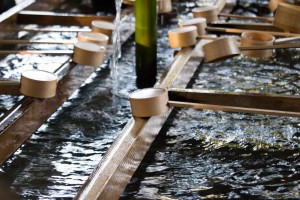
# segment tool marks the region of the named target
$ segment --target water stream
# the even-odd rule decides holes
[[[118,70],[119,66],[118,65],[118,61],[121,56],[121,50],[120,35],[121,17],[121,12],[122,0],[115,0],[116,10],[116,14],[114,24],[115,24],[115,28],[113,32],[112,38],[113,52],[110,67],[112,69],[112,73],[113,85],[117,85],[118,75]],[[116,90],[114,89],[112,90],[116,92]]]
[[[300,148],[300,123],[299,118],[239,113],[228,113],[219,111],[184,109],[178,109],[174,110],[145,157],[126,189],[121,199],[296,199],[300,198]],[[254,59],[242,55],[225,61],[211,64],[202,64],[189,84],[189,88],[218,90],[234,92],[259,93],[271,93],[291,95],[299,95],[300,58],[299,50],[292,49],[290,50],[276,50],[273,57],[266,59]],[[236,9],[238,14],[242,9],[244,12],[262,10],[266,6],[266,2],[260,2],[261,8],[248,6],[256,2],[248,1],[240,1],[243,7]]]

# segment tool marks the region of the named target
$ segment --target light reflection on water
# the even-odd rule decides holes
[[[212,198],[223,199],[300,199],[300,152],[299,148],[300,142],[300,123],[299,118],[239,113],[228,113],[219,111],[184,109],[179,109],[174,110],[136,172],[123,194],[121,199],[208,199]],[[298,50],[275,50],[272,58],[264,59],[249,58],[243,55],[221,62],[210,64],[202,64],[188,87],[198,89],[208,89],[235,92],[258,93],[272,93],[288,95],[299,95],[300,55]],[[244,5],[248,9],[237,9],[237,13],[242,13],[251,8],[250,6],[253,0]],[[257,12],[260,8],[252,7]]]
[[[245,114],[218,112],[206,110],[202,111],[190,109],[177,109],[168,121],[143,161],[124,194],[124,200],[132,196],[136,199],[159,199],[164,196],[176,199],[221,198],[279,198],[283,199],[290,198],[299,198],[300,169],[299,132],[299,118]]]
[[[135,72],[134,65],[135,59],[133,56],[135,51],[133,38],[130,38],[122,48],[122,57],[119,64],[118,79],[118,85],[113,86],[118,92],[116,96],[112,90],[113,81],[108,60],[89,78],[82,87],[73,94],[48,120],[39,129],[0,169],[0,175],[6,186],[5,189],[11,191],[12,195],[25,199],[48,199],[55,198],[72,199],[87,178],[91,173],[117,136],[119,132],[125,125],[130,117],[130,109],[128,99],[129,94],[137,89],[135,85]],[[168,46],[168,40],[162,35],[166,35],[168,30],[160,30],[161,35],[158,39],[161,43],[158,49],[159,69],[158,76],[162,73],[172,60],[173,50],[168,50],[164,49]],[[52,61],[54,65],[59,62],[63,63],[63,57],[46,58],[42,57],[44,59],[32,60],[38,68]],[[25,65],[20,57],[20,65],[11,69],[16,71]],[[0,183],[0,195],[4,194],[1,190],[1,180]],[[10,70],[4,70],[11,76]]]

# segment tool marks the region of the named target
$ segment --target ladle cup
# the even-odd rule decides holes
[[[54,73],[42,70],[37,70],[33,69],[35,70],[29,70],[25,71],[21,74],[21,78],[20,81],[1,81],[0,84],[1,87],[6,87],[6,90],[12,90],[12,91],[18,88],[18,92],[26,96],[37,98],[50,98],[55,96],[59,79],[57,75]]]
[[[108,36],[109,37],[109,41],[111,44],[112,40],[112,34],[115,29],[115,27],[114,23],[106,21],[96,20],[94,22],[93,20],[91,24],[92,28],[92,32],[96,32],[104,34]]]
[[[102,46],[107,47],[108,42],[109,40],[109,36],[108,36],[103,33],[95,32],[79,32],[77,38],[79,43],[80,42],[89,42],[97,44]]]
[[[275,37],[273,35],[265,33],[258,32],[246,31],[241,34],[241,47],[246,46],[254,46],[269,45],[273,45],[275,41]],[[271,57],[273,54],[273,50],[271,49],[266,49],[268,50],[244,51],[242,53],[250,57],[258,57],[262,58],[267,57]]]
[[[188,26],[196,26],[197,28],[198,36],[201,36],[205,34],[206,33],[206,29],[207,25],[206,20],[205,18],[191,18],[193,19],[189,19],[179,22],[178,25],[181,29],[182,28]]]
[[[266,33],[254,31],[246,31],[241,34],[241,47],[262,46],[266,45],[281,44],[286,43],[291,41],[300,40],[300,36],[279,39],[275,39],[273,35]],[[273,50],[271,49],[267,49],[265,50],[247,51],[243,51],[243,55],[244,54],[250,57],[261,57],[259,58],[269,57],[273,55]]]
[[[169,43],[171,48],[178,48],[192,46],[196,44],[197,42],[198,33],[197,28],[196,26],[185,26],[181,28],[176,28],[169,31],[168,32]]]

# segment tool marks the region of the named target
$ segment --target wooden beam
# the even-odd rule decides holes
[[[48,25],[61,25],[68,26],[72,25],[81,26],[90,26],[92,21],[96,20],[113,21],[115,17],[107,16],[88,15],[76,14],[58,13],[43,11],[27,11],[23,10],[18,13],[17,19],[17,23],[22,24],[35,24],[47,26]]]
[[[2,80],[0,82],[0,94],[9,95],[21,95],[20,90],[19,92],[20,86],[20,85],[19,81],[12,81],[6,80],[8,81]]]
[[[36,0],[23,0],[23,1],[12,8],[8,10],[0,15],[0,23],[2,23],[7,20],[11,20],[12,16],[16,15],[19,12],[32,4],[36,2]]]

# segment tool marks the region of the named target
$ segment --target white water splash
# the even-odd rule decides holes
[[[124,0],[115,0],[116,11],[116,15],[114,23],[115,24],[115,28],[113,32],[112,38],[113,44],[113,50],[112,59],[110,65],[112,71],[111,74],[113,81],[113,89],[115,92],[114,88],[117,86],[118,68],[118,60],[121,56],[121,50],[120,35],[121,17],[121,11],[122,1]]]

